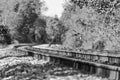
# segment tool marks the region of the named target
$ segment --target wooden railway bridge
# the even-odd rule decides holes
[[[26,55],[34,57],[40,60],[42,59],[46,61],[52,62],[57,64],[61,64],[79,69],[82,71],[80,72],[91,74],[91,75],[93,74],[94,75],[108,78],[110,80],[120,80],[120,54],[118,50],[118,52],[106,51],[101,52],[89,50],[82,50],[78,52],[73,51],[59,50],[45,49],[30,47],[28,47],[23,50],[17,49],[18,48],[12,49],[18,53],[22,53]],[[117,55],[114,55],[115,54]]]

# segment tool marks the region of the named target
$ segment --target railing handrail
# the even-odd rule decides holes
[[[30,49],[28,50],[33,49],[47,50],[52,51],[50,50],[54,51],[63,52],[67,53],[65,52],[70,53],[82,54],[89,55],[98,56],[105,57],[109,57],[120,58],[120,54],[118,54],[117,51],[115,51],[116,53],[112,53],[107,50],[101,51],[92,51],[94,50],[90,51],[90,53],[87,52],[89,51],[80,51],[82,52],[74,51],[62,50],[54,49],[56,50],[52,49],[48,49],[38,48],[30,47],[25,49]],[[103,52],[103,53],[102,54],[102,52]]]

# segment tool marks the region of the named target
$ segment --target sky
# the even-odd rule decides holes
[[[65,2],[65,0],[42,0],[45,1],[45,4],[48,9],[48,10],[43,12],[43,14],[47,16],[54,17],[56,14],[59,18],[60,17],[64,9],[63,10],[63,5]]]

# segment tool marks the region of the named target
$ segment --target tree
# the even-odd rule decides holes
[[[19,10],[19,16],[22,17],[23,21],[20,26],[19,26],[17,30],[18,30],[19,33],[23,38],[22,42],[23,41],[27,40],[25,41],[30,42],[32,42],[33,44],[34,40],[34,39],[32,35],[30,34],[34,34],[31,30],[35,31],[33,30],[35,30],[33,26],[35,21],[38,17],[38,14],[40,14],[39,9],[37,8],[41,7],[41,3],[39,3],[39,0],[31,0],[24,2],[23,4],[23,1]]]
[[[0,9],[2,12],[1,14],[3,23],[6,25],[7,25],[10,30],[10,32],[12,39],[15,39],[21,42],[35,42],[34,38],[33,37],[35,36],[31,36],[31,34],[34,35],[34,33],[34,31],[33,32],[32,34],[30,30],[36,30],[34,28],[34,23],[39,16],[41,16],[41,11],[43,4],[43,2],[39,0],[11,0],[7,1],[9,0],[3,0],[5,1],[1,1],[0,4]]]
[[[114,49],[119,49],[120,47],[119,31],[120,31],[119,25],[120,20],[119,11],[120,9],[119,4],[120,6],[120,1],[118,0],[80,0],[74,1],[76,0],[71,0],[70,4],[66,7],[65,8],[62,16],[61,19],[64,23],[69,29],[66,36],[65,44],[63,45],[67,45],[67,43],[75,44],[76,41],[72,39],[73,38],[72,34],[73,35],[78,33],[83,36],[82,37],[83,43],[81,47],[85,48],[87,47],[91,49],[93,45],[96,45],[96,47],[99,47],[95,49],[101,49],[101,46],[103,46],[104,43],[106,45],[103,47],[102,48],[111,50]],[[77,33],[72,33],[72,31],[74,31]],[[68,14],[69,14],[67,18],[66,15]],[[103,43],[98,43],[102,41]],[[68,37],[69,35],[69,38],[66,38]],[[70,42],[68,42],[69,40]],[[91,46],[89,47],[87,46]],[[71,41],[70,40],[71,38]]]
[[[63,24],[62,21],[61,21],[56,17],[54,18],[50,18],[47,20],[47,24],[46,31],[50,40],[50,45],[53,43],[61,44],[62,42],[62,38],[61,37],[66,31],[67,30]]]
[[[35,38],[35,42],[40,43],[46,43],[47,41],[47,36],[45,28],[46,30],[46,20],[42,18],[38,18],[38,20],[37,18],[34,24],[34,28],[35,28],[34,32]]]

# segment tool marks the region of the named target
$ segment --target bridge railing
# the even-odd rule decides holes
[[[25,49],[33,51],[42,52],[48,54],[64,56],[72,58],[84,60],[89,61],[101,63],[105,64],[114,65],[120,65],[120,56],[119,52],[116,51],[112,52],[105,50],[107,51],[100,51],[86,50],[83,51],[82,49],[80,52],[76,51],[72,51],[60,50],[46,49],[36,48],[30,47]]]
[[[16,55],[20,55],[23,56],[21,55],[27,56],[28,54],[28,52],[24,50],[13,48],[12,50]]]

